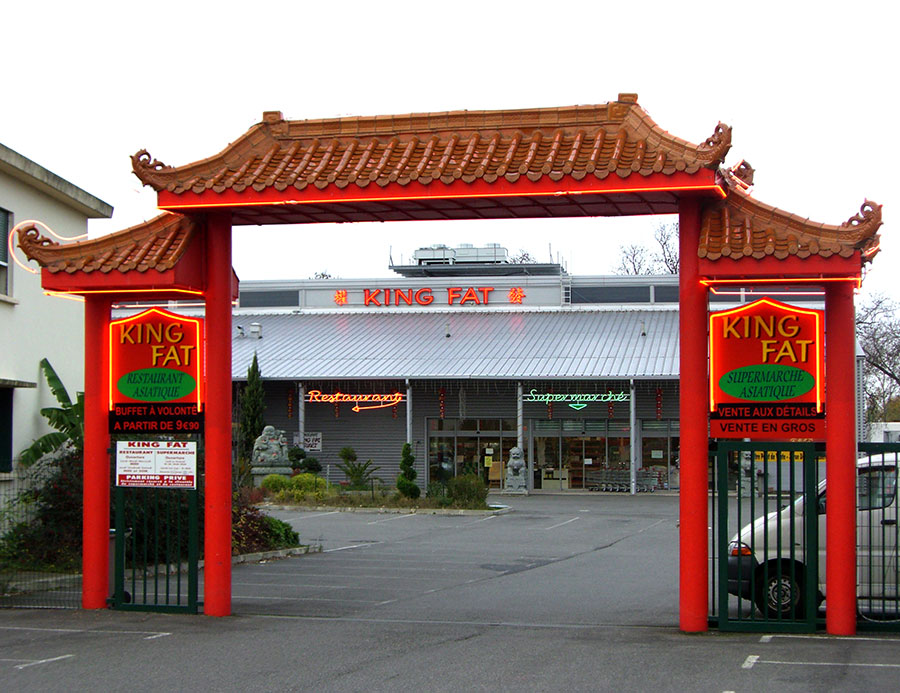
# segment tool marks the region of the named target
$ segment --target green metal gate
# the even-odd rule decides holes
[[[115,487],[115,531],[113,608],[126,610],[198,613],[199,502],[197,489],[145,488],[131,488]]]
[[[824,460],[813,443],[755,443],[718,441],[715,452],[716,507],[717,603],[718,627],[722,630],[757,630],[771,632],[806,632],[815,630],[819,595],[819,524],[824,529],[824,486],[821,502],[819,496],[820,479],[824,479]]]

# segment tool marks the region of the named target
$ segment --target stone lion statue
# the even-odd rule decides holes
[[[510,458],[507,467],[509,473],[513,475],[518,476],[524,473],[525,466],[524,453],[523,449],[519,447],[513,447],[510,451]]]
[[[503,492],[515,494],[527,494],[526,466],[523,449],[519,447],[514,447],[510,450],[510,454],[506,469],[506,483]]]

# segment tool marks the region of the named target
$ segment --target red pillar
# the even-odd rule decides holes
[[[206,231],[206,365],[207,379],[205,425],[205,540],[204,563],[204,612],[211,616],[228,616],[231,612],[231,509],[232,505],[231,426],[232,405],[231,388],[231,286],[232,279],[231,244],[231,215],[226,212],[209,213]]]
[[[855,370],[855,323],[852,283],[835,281],[826,287],[826,353],[825,357],[826,393],[826,477],[827,492],[826,517],[827,532],[825,573],[827,602],[826,632],[835,635],[853,635],[856,631],[856,461]]]
[[[707,321],[707,292],[699,281],[699,261],[700,207],[698,199],[681,199],[679,208],[680,296],[680,503],[680,629],[687,632],[699,632],[708,630],[708,480]]]
[[[110,464],[108,452],[110,437],[108,431],[108,382],[110,299],[100,295],[88,295],[85,300],[84,329],[85,362],[84,371],[84,451],[83,498],[82,606],[86,609],[106,608],[109,590]]]

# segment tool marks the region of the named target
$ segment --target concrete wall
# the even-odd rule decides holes
[[[43,357],[49,360],[74,399],[76,391],[83,390],[83,304],[77,301],[43,295],[39,274],[30,273],[16,263],[10,257],[8,291],[0,297],[0,380],[36,383],[34,388],[14,388],[12,392],[12,452],[14,458],[35,439],[50,430],[40,412],[41,407],[53,406],[57,403],[40,372],[39,363]],[[29,164],[27,171],[18,170],[5,159],[0,166],[0,207],[12,213],[10,227],[24,220],[40,220],[64,238],[86,234],[88,215],[78,203],[50,186],[72,188],[83,198],[111,210],[108,206],[36,165],[13,154],[13,164],[20,160]],[[25,262],[21,250],[15,249],[16,257]],[[31,177],[35,174],[47,174],[43,179]],[[100,210],[94,216],[107,216]],[[34,263],[28,263],[32,269],[37,269]]]

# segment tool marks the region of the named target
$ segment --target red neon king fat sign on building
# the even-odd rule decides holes
[[[789,439],[824,440],[824,316],[822,311],[797,308],[764,297],[748,305],[712,314],[710,320],[710,412],[711,438]]]
[[[109,407],[117,424],[111,424],[113,431],[156,432],[198,431],[199,427],[183,425],[185,420],[195,418],[202,411],[204,401],[203,346],[203,320],[170,313],[157,307],[130,317],[111,322],[109,331],[110,345],[110,378]],[[153,426],[153,421],[166,423]]]

